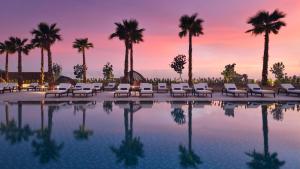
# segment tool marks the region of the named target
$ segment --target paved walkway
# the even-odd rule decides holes
[[[29,101],[43,101],[41,100],[48,101],[113,101],[124,100],[141,101],[145,100],[150,101],[177,101],[181,100],[190,101],[271,101],[275,102],[280,101],[300,101],[300,96],[289,96],[281,95],[274,98],[272,95],[263,97],[258,96],[240,97],[226,96],[219,93],[214,93],[212,98],[208,97],[197,97],[193,96],[185,97],[171,97],[169,93],[155,93],[153,98],[151,97],[138,97],[132,96],[128,98],[113,98],[113,92],[102,92],[95,95],[91,97],[79,97],[65,96],[60,98],[56,98],[51,96],[44,98],[44,92],[27,92],[22,92],[8,93],[0,94],[0,102],[4,102]]]

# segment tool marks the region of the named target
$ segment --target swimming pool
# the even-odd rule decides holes
[[[7,169],[93,169],[135,168],[148,169],[160,169],[192,168],[194,167],[206,169],[245,169],[249,168],[258,169],[264,168],[269,169],[296,169],[300,167],[300,104],[296,102],[279,103],[263,102],[188,102],[184,101],[168,102],[154,102],[150,101],[132,102],[116,102],[107,101],[103,102],[28,102],[0,103],[0,169]]]

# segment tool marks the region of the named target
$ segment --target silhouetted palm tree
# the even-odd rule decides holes
[[[196,168],[198,165],[203,163],[198,155],[193,151],[192,146],[192,102],[189,102],[188,105],[188,136],[189,140],[188,144],[188,148],[186,148],[182,145],[179,145],[180,159],[180,164],[185,168],[192,167]]]
[[[186,123],[186,119],[185,117],[184,110],[181,108],[174,108],[171,112],[171,114],[173,118],[173,119],[177,124],[181,125]]]
[[[32,31],[32,35],[34,35],[34,37],[31,41],[31,42],[33,46],[33,47],[38,48],[41,50],[41,66],[40,70],[41,72],[40,79],[40,83],[43,84],[44,84],[45,75],[44,74],[44,50],[46,50],[46,45],[47,40],[45,36],[39,36]]]
[[[10,40],[5,40],[7,41],[2,42],[4,43],[0,42],[0,54],[6,53],[5,54],[5,79],[7,83],[9,80],[8,69],[8,65],[9,57],[8,59],[9,54],[11,54],[15,53],[15,49],[14,46]]]
[[[89,48],[93,48],[93,44],[89,42],[88,43],[88,38],[84,38],[82,39],[75,39],[75,41],[73,43],[73,48],[78,49],[78,52],[81,53],[82,53],[83,57],[83,81],[85,84],[87,79],[86,76],[86,72],[87,68],[86,64],[85,51],[89,49]]]
[[[33,154],[39,158],[40,163],[45,164],[53,160],[57,161],[60,157],[60,151],[63,149],[64,145],[65,144],[61,143],[58,144],[55,140],[51,138],[53,123],[53,114],[56,108],[55,106],[48,106],[48,127],[45,129],[43,129],[43,122],[41,123],[41,127],[40,131],[43,131],[36,134],[36,140],[35,138],[32,142],[32,146],[34,149]],[[43,112],[43,109],[40,110]]]
[[[255,35],[257,35],[264,34],[265,38],[264,47],[263,63],[262,76],[262,85],[267,85],[268,77],[268,73],[269,47],[269,36],[271,33],[278,34],[279,31],[282,26],[287,26],[284,22],[279,19],[281,19],[285,17],[284,13],[278,10],[276,10],[271,13],[267,11],[261,11],[259,12],[248,20],[248,24],[252,24],[253,28],[245,32],[247,33],[251,33]]]
[[[198,36],[203,34],[203,29],[202,25],[203,21],[202,19],[197,18],[197,13],[195,14],[191,15],[193,16],[184,15],[180,18],[180,22],[179,26],[181,30],[179,33],[179,37],[181,38],[187,36],[188,36],[189,44],[189,56],[188,61],[189,59],[188,74],[188,81],[191,86],[192,84],[192,79],[193,81],[192,74],[192,37],[195,36],[197,37]]]
[[[143,42],[143,31],[144,33],[145,29],[139,29],[138,21],[136,20],[129,20],[128,24],[129,24],[130,43],[130,83],[133,84],[133,45],[134,43],[139,44],[137,43]]]
[[[110,148],[117,158],[117,163],[120,163],[124,161],[124,165],[127,166],[134,166],[138,165],[138,157],[143,158],[144,154],[143,145],[139,137],[133,137],[133,106],[131,102],[130,105],[130,109],[125,108],[124,111],[124,120],[125,138],[117,149],[113,146],[110,147]],[[130,123],[129,121],[128,116],[130,112]]]
[[[88,140],[89,136],[93,135],[93,131],[85,128],[86,124],[85,126],[86,122],[86,107],[85,109],[82,105],[80,109],[82,111],[83,115],[82,119],[82,123],[79,127],[79,129],[74,131],[73,133],[75,138],[78,140]]]
[[[9,38],[11,42],[14,46],[15,50],[18,54],[18,82],[19,90],[22,86],[23,81],[22,74],[22,54],[28,55],[30,50],[32,49],[32,45],[31,44],[27,44],[28,39],[21,39],[17,37],[11,37]]]
[[[125,47],[125,53],[124,70],[124,81],[127,82],[128,82],[128,56],[129,50],[131,47],[132,42],[131,37],[131,32],[130,34],[132,24],[132,20],[123,20],[122,23],[115,23],[116,27],[115,32],[110,35],[109,39],[118,38],[120,39],[118,40],[124,41]]]
[[[53,88],[54,84],[54,76],[52,66],[52,59],[51,46],[57,41],[61,41],[62,39],[60,34],[60,30],[61,29],[57,28],[56,24],[53,24],[49,25],[46,23],[40,23],[38,26],[38,28],[33,30],[31,33],[36,37],[34,38],[42,39],[45,43],[45,48],[47,52],[48,56],[48,72],[49,78],[48,76],[49,83],[49,87],[52,88]]]
[[[264,148],[264,153],[257,152],[256,150],[251,151],[253,152],[247,153],[245,154],[253,159],[249,162],[246,164],[252,169],[280,169],[285,163],[285,161],[280,161],[277,156],[279,155],[275,152],[276,153],[270,153],[269,150],[268,128],[268,106],[266,105],[262,105],[262,116],[263,128]]]

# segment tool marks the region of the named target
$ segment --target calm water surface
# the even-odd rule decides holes
[[[209,102],[80,102],[18,102],[14,103],[0,103],[0,169],[115,169],[126,168],[149,169],[166,169],[189,168],[214,169],[300,169],[300,104],[295,102],[283,103],[263,103]]]

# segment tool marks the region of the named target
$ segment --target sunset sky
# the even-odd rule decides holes
[[[269,65],[282,60],[286,66],[286,72],[290,75],[300,75],[300,0],[192,0],[72,0],[1,0],[0,17],[1,24],[0,41],[4,41],[10,36],[17,36],[23,38],[33,38],[29,32],[40,22],[56,23],[61,30],[63,41],[56,43],[53,47],[53,61],[63,66],[63,74],[72,75],[74,65],[82,63],[82,56],[72,46],[73,39],[88,37],[95,47],[87,52],[88,76],[101,77],[102,66],[107,62],[111,62],[115,70],[115,76],[118,77],[122,74],[124,58],[124,48],[123,43],[116,39],[108,40],[109,35],[115,30],[115,22],[133,18],[138,20],[141,28],[145,28],[144,42],[134,46],[134,69],[147,77],[160,77],[167,76],[174,77],[178,75],[171,70],[169,65],[173,57],[179,54],[188,55],[188,38],[179,39],[178,35],[179,29],[179,18],[184,14],[198,13],[199,17],[203,19],[204,35],[193,39],[193,71],[194,77],[221,77],[220,73],[226,64],[237,63],[237,72],[248,74],[250,78],[260,78],[262,65],[263,45],[264,41],[263,36],[253,36],[244,32],[251,27],[246,22],[248,18],[254,15],[260,10],[272,11],[278,9],[288,14],[284,20],[287,24],[278,35],[270,35],[270,60]],[[23,71],[40,71],[40,53],[38,49],[34,49],[29,55],[23,57]],[[17,58],[16,54],[9,57],[9,71],[17,71]],[[0,68],[4,70],[5,55],[0,55]],[[184,76],[188,76],[185,69]]]

